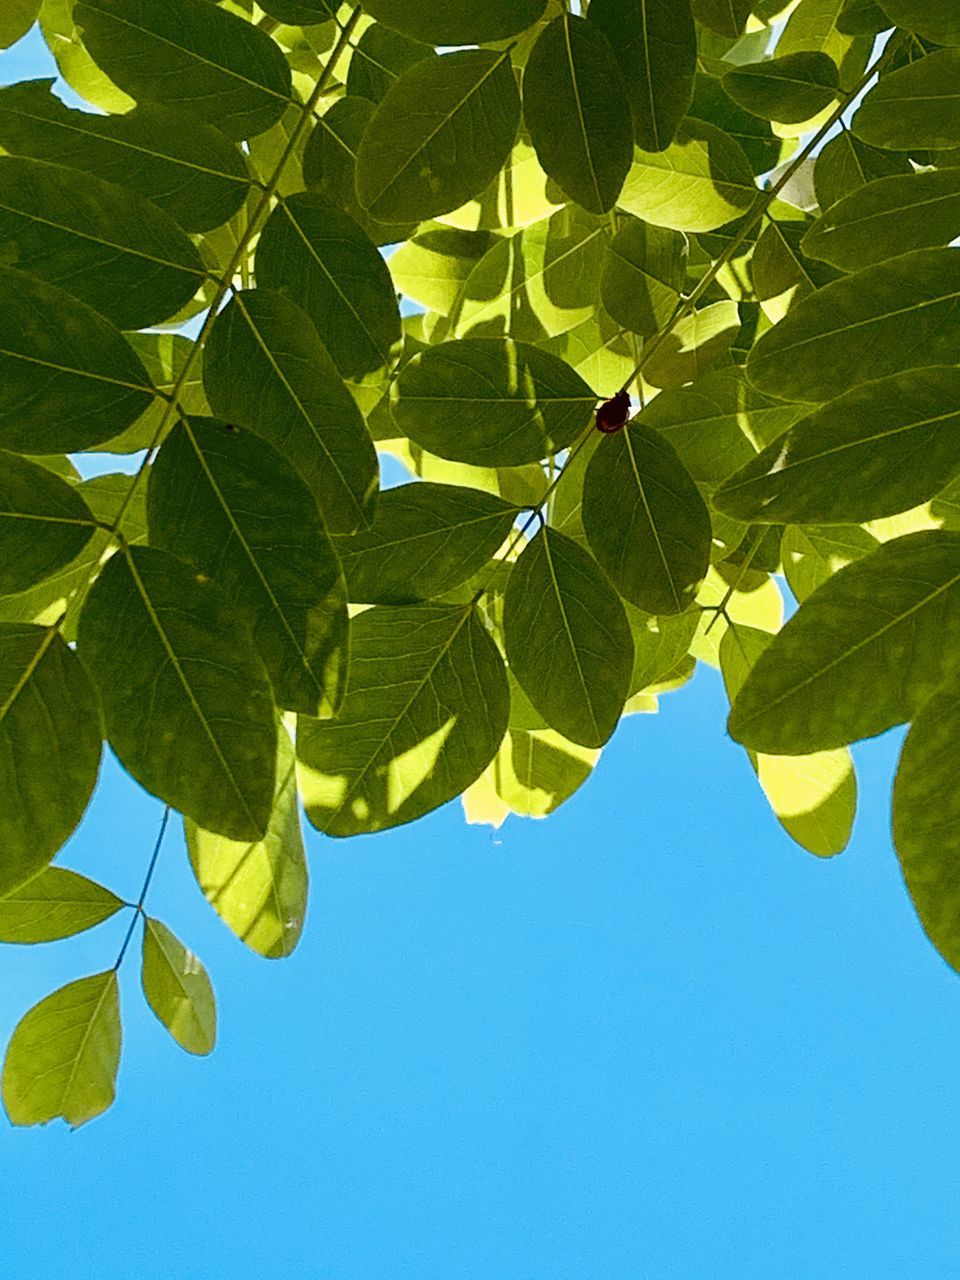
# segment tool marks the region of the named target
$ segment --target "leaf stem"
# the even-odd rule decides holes
[[[130,904],[133,908],[133,915],[127,932],[113,968],[114,972],[119,970],[128,948],[139,917],[145,918],[144,906],[146,898],[157,864],[159,855],[171,813],[169,804],[164,810],[158,834],[138,900],[136,904]]]

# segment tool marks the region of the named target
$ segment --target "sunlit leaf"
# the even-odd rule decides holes
[[[134,100],[120,89],[96,64],[85,47],[74,16],[78,0],[42,0],[40,22],[42,34],[64,80],[82,99],[104,112],[125,113],[136,106]]]
[[[212,1051],[216,1038],[216,1008],[214,995],[208,974],[196,955],[185,947],[166,926],[156,919],[146,916],[143,935],[141,978],[144,994],[152,1010],[176,1042],[187,1052],[204,1055]]]
[[[811,595],[756,663],[734,705],[728,728],[733,738],[754,749],[775,754],[803,754],[832,748],[874,735],[911,718],[957,664],[944,640],[960,622],[960,535],[932,530],[899,538],[841,570]]]
[[[722,36],[732,39],[737,38],[742,34],[752,7],[751,0],[692,0],[692,10],[697,21],[702,25]]]
[[[448,45],[493,42],[515,35],[533,24],[543,11],[546,0],[364,0],[364,8],[377,20],[413,38],[440,45]]]
[[[74,1129],[93,1119],[112,1106],[121,1047],[121,1027],[116,970],[110,970],[70,983],[39,1002],[18,1022],[7,1050],[2,1077],[3,1104],[12,1123],[18,1126],[44,1124],[61,1117]]]
[[[499,652],[472,607],[421,604],[405,607],[369,609],[353,621],[351,678],[347,696],[339,716],[333,721],[299,720],[297,747],[301,793],[310,823],[328,835],[345,836],[380,830],[409,822],[457,796],[484,771],[500,744],[507,727],[509,700],[505,671]]]
[[[790,124],[801,123],[815,116],[834,101],[839,93],[837,65],[824,53],[800,52],[736,68],[725,75],[723,82],[725,89],[736,102],[759,117]]]
[[[399,291],[412,300],[434,311],[447,315],[452,311],[471,272],[491,247],[492,236],[485,231],[466,231],[436,223],[428,223],[390,256],[388,263],[391,275]]]
[[[116,914],[125,904],[109,890],[79,874],[61,867],[49,866],[17,889],[0,897],[0,943],[35,944],[63,939],[92,928]]]
[[[550,725],[572,741],[587,747],[601,747],[613,733],[628,695],[633,665],[633,643],[622,603],[593,560],[576,542],[544,526],[518,559],[509,580],[504,605],[504,635],[510,669],[533,704]]]
[[[785,577],[798,602],[802,602],[829,578],[848,564],[876,550],[879,545],[878,539],[860,525],[833,525],[829,526],[791,526],[786,529],[781,545]]]
[[[741,328],[741,321],[737,303],[728,300],[715,303],[685,316],[676,323],[644,360],[643,376],[652,387],[675,388],[695,381],[726,357]]]
[[[615,321],[642,337],[650,337],[661,329],[671,317],[685,283],[687,246],[684,237],[673,231],[629,217],[607,246],[601,282],[601,295],[604,307]]]
[[[277,733],[270,684],[245,620],[235,612],[221,588],[170,554],[154,548],[135,547],[111,558],[92,589],[80,618],[78,649],[100,695],[109,742],[123,765],[143,787],[207,828],[238,840],[262,839],[272,810]]]

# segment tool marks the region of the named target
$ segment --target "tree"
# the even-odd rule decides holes
[[[857,799],[850,743],[910,722],[893,796],[895,842],[919,917],[941,955],[960,968],[960,797],[954,784],[960,722],[960,367],[960,12],[952,0],[366,0],[357,8],[321,0],[18,0],[0,16],[0,44],[13,44],[37,17],[67,81],[98,113],[66,107],[42,80],[0,88],[0,863],[0,940],[37,943],[69,936],[132,906],[130,931],[114,967],[65,986],[24,1015],[7,1050],[2,1098],[13,1123],[86,1122],[112,1102],[121,1038],[116,974],[139,920],[143,926],[143,991],[184,1049],[206,1054],[215,1042],[215,999],[204,967],[144,905],[168,817],[182,814],[196,879],[226,924],[263,956],[283,957],[297,944],[307,885],[299,807],[318,831],[340,838],[408,823],[460,795],[470,821],[546,815],[584,783],[623,715],[652,710],[702,662],[720,666],[733,705],[729,722],[784,828],[811,853],[831,857],[847,845]],[[51,861],[84,816],[106,742],[133,778],[166,806],[137,905]],[[71,456],[142,454],[139,470],[82,480]],[[401,459],[417,482],[379,492],[377,451]],[[782,574],[800,606],[782,630]]]

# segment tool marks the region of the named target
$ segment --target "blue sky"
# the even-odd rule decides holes
[[[314,1280],[628,1280],[643,1278],[954,1278],[960,1253],[960,981],[926,944],[904,892],[889,837],[889,789],[900,735],[859,747],[862,807],[851,849],[825,864],[796,849],[769,815],[743,752],[724,737],[725,704],[716,673],[703,670],[656,715],[625,722],[583,792],[545,824],[510,821],[499,833],[465,826],[456,803],[410,828],[344,844],[309,835],[313,895],[303,945],[291,960],[273,965],[248,954],[219,923],[195,887],[177,831],[164,848],[148,906],[202,956],[218,988],[221,1042],[206,1061],[182,1055],[143,1004],[133,947],[121,978],[125,1039],[117,1105],[74,1135],[60,1125],[26,1132],[0,1124],[0,1273],[15,1280],[226,1276],[262,1280],[294,1274]],[[60,861],[136,896],[162,811],[108,762],[90,816]],[[58,984],[111,965],[126,922],[119,918],[88,935],[46,948],[6,948],[0,996],[0,1036],[5,1042],[21,1013]],[[38,73],[35,43],[0,57],[6,79]]]

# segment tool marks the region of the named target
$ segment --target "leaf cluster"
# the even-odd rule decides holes
[[[37,18],[65,81],[91,108],[66,107],[45,79],[0,88],[0,940],[49,943],[132,911],[116,964],[48,996],[17,1025],[3,1071],[3,1102],[14,1123],[86,1122],[112,1102],[121,1040],[117,972],[141,921],[143,994],[183,1049],[207,1054],[217,1035],[213,990],[200,960],[144,908],[159,839],[136,904],[52,862],[87,810],[105,743],[141,788],[182,819],[197,884],[228,927],[261,956],[288,956],[304,924],[308,879],[300,816],[333,838],[381,832],[461,797],[470,822],[546,816],[582,786],[623,716],[652,711],[703,662],[721,669],[732,706],[729,724],[784,829],[811,853],[831,857],[847,845],[857,802],[850,743],[910,722],[894,793],[894,832],[908,887],[935,946],[960,968],[960,806],[955,786],[960,560],[960,109],[960,20],[955,0],[798,0],[783,23],[778,0],[371,0],[17,0],[0,14],[0,47],[14,43]],[[380,460],[389,454],[411,481],[381,492]],[[782,630],[784,581],[800,606]]]

